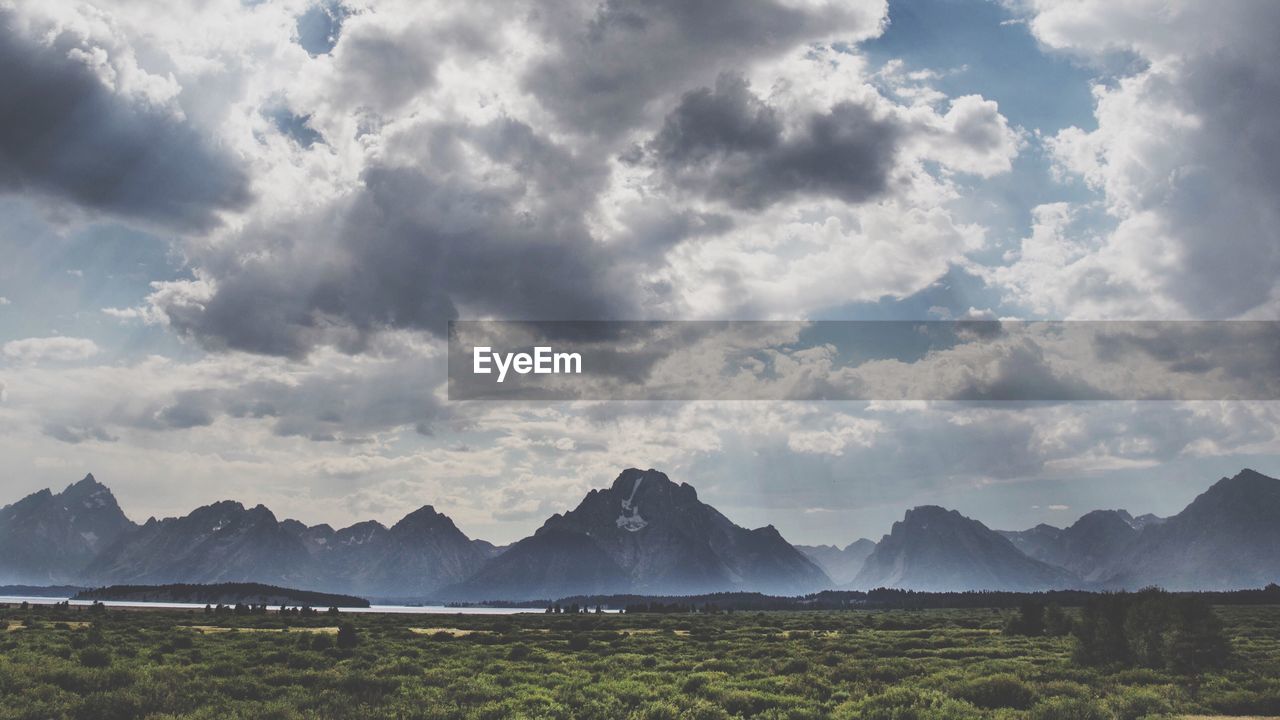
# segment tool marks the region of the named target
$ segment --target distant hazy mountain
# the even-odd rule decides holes
[[[428,505],[408,515],[389,529],[373,520],[335,531],[326,524],[305,528],[291,527],[310,553],[314,587],[377,597],[425,598],[441,587],[467,579],[498,550],[490,544],[470,539],[456,527],[452,520]]]
[[[573,511],[550,517],[535,534],[504,548],[466,537],[449,518],[426,505],[389,527],[370,520],[341,529],[277,519],[270,509],[226,501],[199,508],[188,515],[134,525],[124,516],[110,491],[90,475],[57,494],[45,489],[0,509],[0,583],[37,585],[255,582],[379,598],[452,599],[550,599],[573,595],[628,594],[681,595],[740,590],[789,595],[844,585],[856,588],[895,587],[922,590],[1035,590],[1071,587],[1201,589],[1259,588],[1280,578],[1280,481],[1249,470],[1219,481],[1174,517],[1134,516],[1123,510],[1092,511],[1065,529],[1042,524],[1025,531],[997,532],[956,512],[933,506],[914,508],[877,544],[862,539],[841,550],[832,546],[794,548],[771,526],[748,531],[699,500],[693,486],[674,483],[660,472],[629,469],[607,489],[591,491]]]
[[[833,583],[817,565],[784,540],[773,526],[750,530],[735,525],[714,508],[700,501],[692,485],[675,483],[660,471],[627,469],[606,490],[592,490],[574,511],[552,517],[532,536],[518,542],[486,564],[471,580],[442,592],[447,597],[478,599],[518,599],[551,598],[577,594],[629,593],[686,594],[731,590],[751,590],[779,594],[792,594],[830,587]]]
[[[483,554],[486,559],[494,557],[503,553],[510,547],[509,545],[499,546],[481,539],[474,539],[470,542]]]
[[[252,582],[307,588],[313,583],[308,553],[302,542],[276,519],[273,513],[261,504],[251,509],[233,501],[224,501],[202,507],[183,517],[158,520],[151,518],[143,525],[123,535],[92,562],[86,573],[87,580],[98,583],[156,584],[181,583]]]
[[[1125,510],[1095,510],[1083,516],[1065,530],[1043,524],[1022,532],[1000,532],[1025,554],[1040,561],[1067,569],[1087,582],[1098,582],[1107,568],[1138,536],[1140,527],[1153,523],[1150,515],[1146,521],[1138,521]]]
[[[1179,513],[1162,522],[1146,524],[1132,542],[1097,572],[1105,586],[1133,589],[1155,584],[1170,590],[1253,588],[1280,581],[1280,481],[1247,468],[1231,478],[1222,478]]]
[[[1011,542],[1019,550],[1030,557],[1044,561],[1048,557],[1058,552],[1057,547],[1064,529],[1043,523],[1026,530],[1018,531],[1008,531],[1000,530],[996,531]]]
[[[1131,523],[1135,528],[1140,530],[1149,525],[1161,524],[1167,520],[1167,518],[1162,518],[1151,513],[1147,513],[1142,515],[1132,518]]]
[[[833,545],[820,545],[816,546],[796,545],[796,548],[821,567],[837,585],[847,585],[855,578],[863,566],[866,559],[875,548],[875,542],[862,537],[842,549]]]
[[[0,582],[42,584],[78,581],[80,572],[90,560],[134,526],[122,512],[111,492],[90,475],[55,495],[47,488],[0,509]]]
[[[887,587],[933,591],[969,590],[974,589],[1023,591],[1082,586],[1081,581],[1066,570],[1036,560],[1022,553],[1006,538],[977,521],[940,507],[922,506],[908,511],[904,519],[894,524],[890,533],[880,540],[853,582],[854,587],[864,588]]]

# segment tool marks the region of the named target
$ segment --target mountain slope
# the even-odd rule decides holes
[[[144,525],[125,534],[92,562],[85,575],[94,582],[139,584],[253,582],[307,588],[314,584],[307,551],[299,539],[277,521],[271,511],[261,505],[248,509],[238,502],[224,501],[199,508],[183,518],[151,519]]]
[[[1082,584],[1071,573],[1026,556],[1007,539],[979,522],[937,506],[922,506],[910,510],[877,545],[852,584],[860,588],[890,587],[929,591],[996,590],[1024,591],[1076,587]]]
[[[829,587],[833,583],[819,567],[784,540],[773,526],[749,530],[736,526],[714,508],[700,501],[692,485],[675,483],[659,471],[624,470],[609,489],[591,491],[573,511],[550,517],[536,534],[517,543],[487,563],[473,579],[443,591],[446,597],[464,599],[536,599],[590,593],[684,594],[746,589],[770,593],[791,594]]]
[[[1061,529],[1042,524],[1024,532],[1000,532],[1027,555],[1037,560],[1067,569],[1087,582],[1096,582],[1109,565],[1135,541],[1144,522],[1135,519],[1126,510],[1095,510],[1084,515],[1069,527]]]
[[[1170,590],[1256,588],[1280,580],[1280,481],[1246,468],[1233,477],[1221,479],[1179,513],[1158,523],[1146,525],[1126,550],[1100,569],[1098,575],[1108,587],[1134,589],[1150,585],[1158,585]]]
[[[81,570],[96,554],[135,526],[123,513],[111,492],[90,474],[56,495],[46,488],[0,510],[0,582],[42,584],[79,581]]]
[[[429,505],[411,513],[390,528],[370,520],[335,531],[327,525],[293,529],[310,554],[318,588],[384,598],[423,599],[441,587],[468,579],[491,555],[493,546],[472,541],[456,527],[452,520]]]
[[[12,584],[95,583],[165,584],[176,583],[258,582],[337,592],[355,592],[379,597],[426,598],[441,586],[460,582],[504,549],[466,537],[448,517],[425,505],[389,528],[370,520],[336,531],[326,525],[309,527],[295,520],[279,520],[264,506],[249,508],[228,500],[199,508],[185,516],[155,520],[138,527],[124,516],[110,491],[90,475],[56,495],[44,489],[0,510],[0,582]]]
[[[801,545],[794,546],[822,568],[837,585],[845,585],[851,582],[861,569],[866,559],[875,548],[875,542],[866,538],[860,538],[842,549],[832,545],[807,546]]]
[[[1047,562],[1046,557],[1056,554],[1059,550],[1059,545],[1063,528],[1041,523],[1029,529],[1020,531],[997,531],[1000,535],[1011,541],[1016,548],[1032,558]]]

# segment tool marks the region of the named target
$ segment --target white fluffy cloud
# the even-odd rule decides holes
[[[135,78],[115,92],[147,100],[222,152],[190,163],[193,173],[216,159],[247,175],[234,198],[184,198],[208,229],[187,234],[180,247],[196,279],[159,285],[146,307],[111,309],[111,316],[159,321],[215,350],[238,349],[300,358],[322,345],[359,353],[377,332],[406,328],[439,333],[445,320],[458,315],[555,318],[764,316],[792,317],[833,305],[916,293],[986,242],[981,228],[955,220],[947,205],[956,198],[955,175],[986,177],[1008,171],[1021,142],[994,102],[976,96],[882,93],[884,76],[857,52],[857,43],[882,33],[888,9],[883,0],[848,3],[615,3],[568,2],[488,9],[455,3],[351,2],[323,14],[325,41],[310,51],[300,45],[298,18],[315,9],[308,3],[204,3],[188,8],[59,0],[44,7],[22,9],[23,27],[58,27],[94,52],[103,82]],[[745,145],[733,139],[729,105],[702,115],[681,112],[725,78],[740,78],[743,98],[759,106],[765,133]],[[655,147],[681,117],[683,154],[637,159],[636,147]]]
[[[1037,212],[1035,227],[1011,267],[990,275],[1037,311],[1070,317],[1136,317],[1275,318],[1280,307],[1280,216],[1280,177],[1275,160],[1280,141],[1280,124],[1264,121],[1280,108],[1280,53],[1272,32],[1280,22],[1280,5],[1247,1],[1214,3],[1143,0],[1052,2],[1036,0],[1022,4],[1035,35],[1049,47],[1099,62],[1117,54],[1128,54],[1133,71],[1095,87],[1097,128],[1067,128],[1046,143],[1063,175],[1080,178],[1099,193],[1111,226],[1101,232],[1069,227],[1072,216],[1088,210],[1050,206]]]
[[[21,363],[40,363],[48,361],[59,362],[71,362],[89,359],[99,352],[97,344],[90,339],[65,337],[42,337],[9,341],[0,346],[0,352],[5,358]]]

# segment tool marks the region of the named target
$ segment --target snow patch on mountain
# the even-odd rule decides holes
[[[633,503],[636,493],[644,478],[641,474],[636,480],[631,492],[627,499],[621,501],[623,512],[616,520],[617,527],[632,532],[636,532],[646,527],[648,523],[639,514],[638,506]]]

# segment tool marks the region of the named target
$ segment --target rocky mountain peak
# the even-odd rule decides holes
[[[74,491],[83,492],[87,491],[91,492],[99,490],[107,490],[106,486],[97,481],[93,474],[89,473],[80,480],[67,486],[63,493],[69,493]]]
[[[454,532],[459,532],[451,518],[436,511],[432,505],[425,505],[420,508],[408,514],[390,528],[392,532],[399,532],[414,531],[421,532],[439,529]]]
[[[0,510],[0,582],[42,582],[74,580],[87,562],[98,552],[134,527],[120,509],[110,490],[90,474],[56,494],[46,488]]]
[[[895,523],[893,532],[897,530],[898,525],[921,530],[946,531],[944,530],[964,528],[976,522],[962,515],[958,512],[934,505],[922,505],[910,509],[906,512],[902,521]]]
[[[675,483],[665,474],[654,469],[642,470],[635,468],[629,468],[620,473],[607,491],[611,496],[623,495],[637,500],[646,496],[666,496],[690,502],[697,501],[696,489],[686,483]]]
[[[1255,493],[1270,494],[1280,492],[1280,481],[1262,474],[1254,470],[1246,468],[1230,478],[1222,478],[1209,489],[1206,494],[1218,494],[1251,495]]]
[[[1098,531],[1105,529],[1128,530],[1133,529],[1133,518],[1126,510],[1094,510],[1080,517],[1070,528],[1080,530],[1088,529]]]

